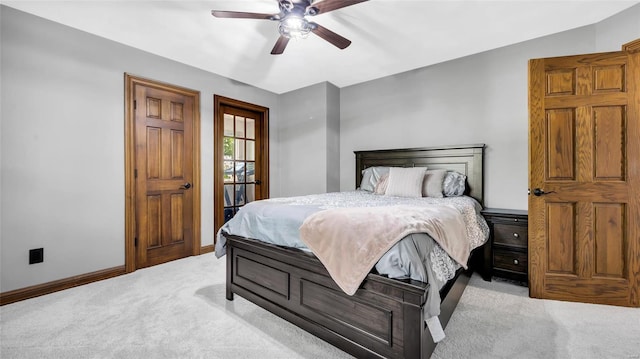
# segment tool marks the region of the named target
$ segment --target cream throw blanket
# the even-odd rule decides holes
[[[397,242],[411,233],[427,233],[457,262],[466,269],[470,251],[470,247],[466,228],[462,215],[457,209],[447,206],[399,206],[344,208],[337,208],[320,211],[308,217],[300,228],[301,239],[308,246],[324,265],[333,279],[346,294],[353,295],[369,272],[381,257]]]

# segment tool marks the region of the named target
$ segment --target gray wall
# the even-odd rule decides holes
[[[327,118],[326,149],[327,157],[326,180],[326,192],[335,192],[340,190],[340,89],[332,84],[327,83]]]
[[[595,25],[596,31],[596,47],[595,52],[599,52],[616,51],[621,49],[621,45],[640,38],[640,4],[634,6],[627,10],[602,21]]]
[[[201,143],[202,245],[213,244],[213,95],[217,94],[269,107],[272,127],[278,126],[278,95],[163,58],[2,6],[1,11],[1,167],[1,292],[117,266],[124,265],[124,72],[201,91]],[[271,194],[278,197],[279,168],[277,156],[271,155]],[[44,263],[28,266],[28,249],[44,247]],[[277,154],[277,131],[271,131],[271,154]]]
[[[281,184],[280,193],[284,196],[292,196],[327,192],[339,190],[339,124],[339,89],[328,82],[324,82],[280,95],[280,104],[281,114],[278,124],[278,143],[280,168],[283,180]]]
[[[618,51],[623,43],[639,37],[640,4],[611,19],[600,23],[463,58],[348,87],[341,89],[341,190],[353,189],[355,185],[354,169],[355,161],[353,151],[360,150],[482,143],[487,145],[485,160],[485,205],[489,207],[527,209],[528,167],[528,59],[608,51]]]

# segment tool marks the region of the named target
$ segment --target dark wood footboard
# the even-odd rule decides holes
[[[224,235],[227,239],[227,299],[232,300],[234,293],[247,299],[349,353],[357,357],[414,358],[429,358],[435,347],[425,323],[422,309],[429,289],[429,284],[410,280],[396,280],[374,274],[368,276],[354,296],[348,296],[337,286],[319,260],[312,255],[299,250],[280,247],[231,235]],[[445,327],[468,281],[469,275],[461,272],[441,293],[443,299],[440,320]]]

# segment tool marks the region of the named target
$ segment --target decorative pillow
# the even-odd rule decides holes
[[[444,178],[447,172],[445,169],[440,169],[436,170],[427,170],[425,176],[424,181],[422,187],[422,196],[427,197],[441,198],[444,197],[443,192],[443,184]]]
[[[466,188],[466,175],[460,173],[455,171],[448,171],[444,178],[443,187],[443,192],[444,196],[450,197],[455,196],[460,196],[464,195]]]
[[[385,194],[386,190],[388,186],[389,173],[384,173],[380,178],[380,179],[377,184],[376,184],[374,193],[377,194]]]
[[[385,195],[407,197],[422,197],[422,186],[425,175],[425,167],[404,168],[396,167],[391,167],[389,173],[388,185],[386,190]]]
[[[373,192],[382,175],[389,172],[389,167],[373,166],[375,167],[369,167],[363,170],[362,173],[363,176],[361,181],[360,188],[362,190]]]

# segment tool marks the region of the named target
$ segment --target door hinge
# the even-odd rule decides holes
[[[138,239],[136,236],[134,239],[134,246],[137,247],[138,245]]]
[[[137,102],[135,99],[133,103],[134,105],[134,110],[138,109],[137,108]]]
[[[134,178],[137,178],[138,176],[137,169],[134,169]]]

